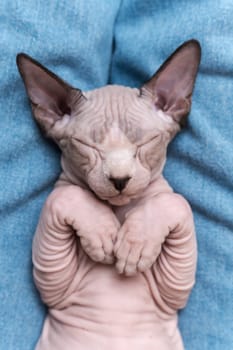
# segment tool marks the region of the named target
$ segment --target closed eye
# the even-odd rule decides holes
[[[80,169],[82,169],[86,175],[95,167],[97,160],[99,157],[99,153],[97,149],[90,144],[89,144],[84,141],[77,138],[72,137],[71,140],[71,144],[73,144],[74,149],[73,147],[72,159]]]
[[[92,142],[88,143],[76,137],[71,137],[71,140],[75,142],[73,143],[84,145],[82,146],[88,147],[94,149],[99,153],[101,153],[101,150],[97,147],[96,143]]]
[[[89,147],[93,147],[93,145],[87,143],[80,139],[75,137],[71,137],[71,140],[75,142],[75,143],[79,143],[85,146]]]
[[[160,160],[161,156],[161,151],[162,151],[161,147],[157,147],[160,145],[162,134],[160,134],[155,136],[143,143],[138,147],[137,154],[138,157],[143,166],[148,169],[153,169]]]
[[[161,138],[161,134],[158,134],[154,136],[149,139],[144,140],[137,144],[138,147],[141,147],[147,144],[155,142],[155,144],[159,143],[159,142]]]

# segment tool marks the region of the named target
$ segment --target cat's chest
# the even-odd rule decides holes
[[[116,216],[121,224],[121,226],[124,222],[127,214],[133,209],[137,207],[137,206],[140,202],[140,200],[134,200],[129,203],[129,204],[122,206],[113,206],[112,208]]]

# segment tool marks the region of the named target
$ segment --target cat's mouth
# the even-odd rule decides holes
[[[112,205],[117,206],[121,206],[129,204],[131,200],[134,200],[138,198],[142,195],[143,191],[143,190],[141,191],[136,192],[138,193],[125,193],[125,192],[110,196],[99,196],[101,199],[106,201]]]

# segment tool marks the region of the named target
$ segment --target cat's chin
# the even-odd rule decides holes
[[[108,199],[108,202],[112,205],[117,206],[121,206],[129,204],[129,203],[131,199],[130,197],[122,195],[118,195],[120,196],[113,197]]]

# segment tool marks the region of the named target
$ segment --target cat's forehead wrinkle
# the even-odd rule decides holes
[[[110,130],[118,128],[127,138],[132,143],[140,143],[144,138],[162,130],[163,119],[157,117],[156,112],[150,100],[140,95],[140,90],[122,86],[114,85],[110,85],[85,93],[85,97],[87,98],[85,105],[74,120],[72,127],[72,133],[74,137],[84,137],[97,144],[102,144],[109,135]]]
[[[100,145],[100,147],[104,150],[109,150],[117,148],[131,148],[134,146],[133,145],[130,141],[127,136],[119,127],[117,123],[113,123],[112,127],[109,129],[102,142]]]

